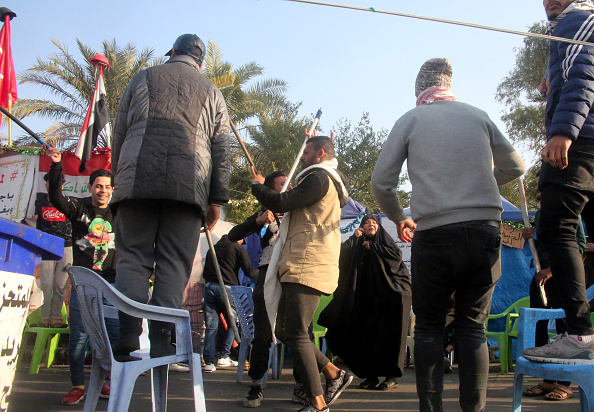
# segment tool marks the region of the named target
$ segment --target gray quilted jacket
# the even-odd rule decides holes
[[[120,102],[115,120],[112,149],[112,170],[115,185],[111,203],[116,204],[127,199],[169,199],[197,205],[204,215],[207,204],[222,204],[228,202],[230,165],[229,148],[229,118],[225,102],[218,88],[199,72],[199,67],[191,57],[182,54],[169,59],[166,63],[143,70],[132,78]]]

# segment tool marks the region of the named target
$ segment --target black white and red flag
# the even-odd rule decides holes
[[[98,136],[105,127],[108,136],[107,141],[109,146],[109,135],[108,114],[105,88],[103,78],[103,70],[100,71],[96,87],[87,112],[75,153],[81,160],[79,172],[86,170],[86,162],[91,156],[92,152],[97,146]]]

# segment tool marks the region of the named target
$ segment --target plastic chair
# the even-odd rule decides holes
[[[498,342],[501,373],[506,375],[513,364],[512,339],[516,339],[518,331],[518,322],[516,321],[519,315],[520,308],[525,307],[529,307],[530,303],[530,297],[525,297],[516,301],[503,312],[498,314],[492,314],[488,316],[485,326],[486,338],[496,338]],[[506,317],[505,330],[501,332],[489,331],[488,328],[488,322],[492,319],[503,318],[501,317]]]
[[[314,344],[323,352],[324,352],[330,361],[333,361],[333,357],[330,351],[326,349],[325,339],[322,346],[320,346],[320,340],[325,337],[327,329],[317,323],[317,321],[322,311],[330,302],[333,296],[321,295],[319,304],[312,321],[313,325]],[[275,344],[273,343],[270,350],[269,363],[270,369],[272,369],[272,373],[271,377],[274,379],[280,379],[283,367],[285,348],[285,344],[279,341]]]
[[[520,412],[521,408],[523,384],[523,376],[528,375],[556,381],[570,381],[576,383],[580,389],[581,412],[594,412],[594,365],[569,365],[535,362],[529,361],[521,355],[516,361],[513,402],[514,412]],[[523,353],[524,349],[535,346],[535,339],[536,323],[540,320],[560,319],[565,317],[565,312],[561,309],[547,309],[521,308],[519,320],[518,341],[520,353]],[[594,285],[587,290],[588,301],[594,299]]]
[[[239,348],[238,365],[236,375],[236,380],[238,383],[242,381],[243,373],[251,344],[254,337],[254,331],[253,314],[254,306],[252,296],[252,289],[244,286],[232,286],[229,294],[237,315],[237,321],[239,321],[241,342]]]
[[[325,338],[327,328],[320,325],[317,322],[321,313],[331,301],[334,295],[321,295],[319,304],[314,314],[313,321],[313,329],[314,343],[318,349],[325,353],[332,363],[333,359],[331,352],[326,348],[326,344],[325,339],[321,345],[321,339]]]
[[[189,363],[192,380],[195,411],[206,411],[205,404],[204,389],[202,380],[200,355],[193,353],[189,315],[187,311],[143,304],[131,300],[120,293],[93,271],[80,267],[72,267],[69,271],[70,278],[79,298],[82,318],[85,329],[88,334],[92,353],[92,364],[91,375],[84,407],[85,412],[95,411],[103,382],[111,370],[111,392],[107,412],[128,411],[136,379],[142,373],[151,369],[151,378],[153,411],[166,411],[167,404],[168,364],[185,361]],[[119,362],[114,359],[103,317],[118,318],[118,310],[135,317],[175,324],[176,340],[176,354],[174,355],[128,362]],[[104,305],[105,300],[112,306]]]
[[[47,368],[51,367],[53,363],[59,340],[61,334],[69,334],[69,327],[60,328],[44,327],[37,327],[29,326],[44,321],[41,312],[41,308],[37,308],[27,318],[19,352],[18,363],[19,365],[26,350],[28,341],[31,334],[36,334],[35,343],[29,370],[29,374],[38,374],[44,351],[47,352],[45,364]],[[68,324],[66,307],[63,303],[62,310],[62,318],[64,323]]]

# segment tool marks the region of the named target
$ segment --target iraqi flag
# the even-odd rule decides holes
[[[17,99],[17,86],[15,73],[11,50],[10,37],[10,21],[11,17],[9,13],[4,14],[4,24],[0,32],[0,105],[10,111],[10,105],[14,103]],[[0,112],[0,118],[2,116]]]
[[[91,156],[92,151],[96,148],[99,134],[105,127],[107,136],[108,146],[110,141],[106,95],[103,79],[102,70],[100,72],[95,91],[91,100],[82,129],[82,131],[74,154],[81,159],[79,170],[82,173],[86,168],[86,162]]]

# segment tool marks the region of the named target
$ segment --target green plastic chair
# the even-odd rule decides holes
[[[26,349],[29,336],[36,334],[34,349],[29,371],[30,374],[38,374],[44,352],[47,350],[46,363],[47,368],[51,367],[53,363],[59,340],[61,334],[69,333],[69,327],[62,328],[40,327],[32,327],[31,325],[42,322],[43,318],[41,314],[41,309],[39,307],[28,316],[21,343],[18,360],[19,365]],[[68,323],[65,303],[62,308],[62,317],[64,324]]]
[[[521,307],[530,307],[530,297],[525,297],[515,302],[502,313],[489,315],[485,327],[487,338],[493,338],[497,339],[499,347],[499,353],[501,373],[506,375],[513,364],[512,339],[517,339],[518,331],[518,324],[517,320],[519,316],[519,311]],[[502,318],[502,316],[506,318],[505,330],[501,332],[488,331],[488,323],[490,319]]]
[[[314,343],[318,349],[324,352],[321,344],[321,340],[325,337],[327,329],[317,323],[318,320],[321,313],[331,301],[334,295],[329,295],[327,296],[322,294],[320,298],[320,302],[314,314],[313,321],[313,329]],[[331,362],[333,361],[333,357],[331,353],[327,347],[326,350],[326,355]]]

